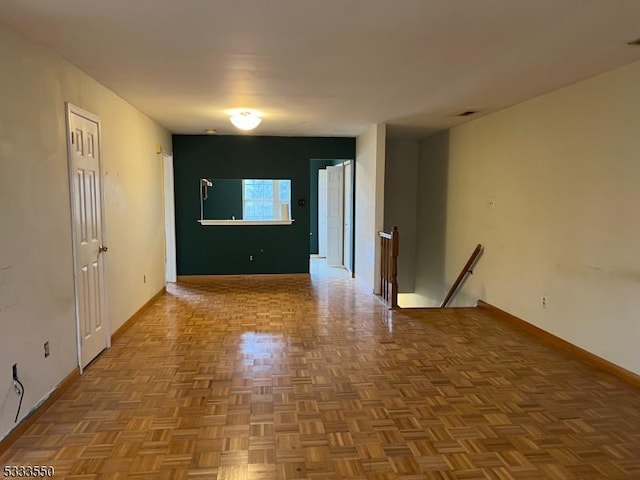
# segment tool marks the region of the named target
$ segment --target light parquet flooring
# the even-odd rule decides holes
[[[0,465],[54,465],[57,479],[204,479],[219,480],[370,479],[374,480],[477,479],[609,479],[640,478],[640,392],[610,376],[599,373],[475,308],[392,313],[345,275],[316,267],[311,279],[304,276],[228,277],[189,281],[173,286],[115,343],[0,459]]]

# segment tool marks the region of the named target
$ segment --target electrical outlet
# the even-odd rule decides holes
[[[12,367],[12,379],[15,381],[19,380],[18,379],[17,367],[17,363],[14,363]]]
[[[254,259],[253,255],[250,255],[249,257],[249,261],[253,262],[254,260]]]
[[[542,296],[541,299],[541,304],[543,308],[547,308],[547,306],[548,300],[546,296]]]
[[[49,357],[50,353],[49,341],[46,341],[44,344],[44,356],[45,358]]]

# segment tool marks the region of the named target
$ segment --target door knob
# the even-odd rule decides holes
[[[108,248],[107,246],[101,245],[100,245],[98,249],[98,253],[100,253],[107,252]]]

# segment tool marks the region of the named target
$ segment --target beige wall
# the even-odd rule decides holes
[[[419,139],[391,137],[387,136],[385,166],[384,231],[390,231],[394,225],[398,227],[400,234],[398,266],[398,282],[399,292],[414,292],[415,267],[416,263],[416,224],[418,157],[419,159]]]
[[[449,148],[449,133],[446,131],[435,134],[420,142],[417,181],[419,185],[417,199],[417,242],[418,247],[415,259],[415,294],[412,303],[417,306],[433,307],[441,305],[451,285],[446,285],[444,268],[446,247],[447,195]]]
[[[355,259],[354,272],[357,279],[365,284],[369,289],[374,290],[378,283],[375,279],[379,276],[379,264],[376,260],[378,253],[379,243],[377,239],[377,232],[383,228],[384,202],[384,183],[386,128],[385,124],[379,124],[370,127],[356,139],[356,159],[355,176],[356,180],[355,195],[356,214],[355,219]]]
[[[640,375],[640,253],[640,113],[640,62],[617,70],[551,93],[453,129],[450,135],[446,224],[445,280],[450,285],[476,244],[485,244],[485,253],[456,304],[471,304],[481,298],[575,344]],[[541,296],[548,296],[548,307],[541,306]]]
[[[106,239],[109,249],[106,260],[109,316],[112,330],[116,329],[164,285],[164,244],[161,161],[155,150],[157,143],[170,151],[171,139],[168,132],[82,72],[45,48],[29,41],[0,24],[0,172],[0,439],[13,428],[19,398],[12,392],[11,365],[17,363],[26,392],[20,416],[24,416],[77,366],[76,333],[74,314],[70,211],[66,142],[65,102],[70,102],[100,117],[102,124],[102,146],[104,181]],[[44,359],[43,343],[49,340],[51,356]]]

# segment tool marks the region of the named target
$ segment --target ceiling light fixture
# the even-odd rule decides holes
[[[262,119],[256,112],[250,111],[239,111],[235,113],[230,116],[230,120],[233,125],[239,129],[248,131],[254,129],[261,123]]]
[[[209,128],[205,130],[205,133],[209,135],[215,135],[217,132],[217,130],[213,128]]]

